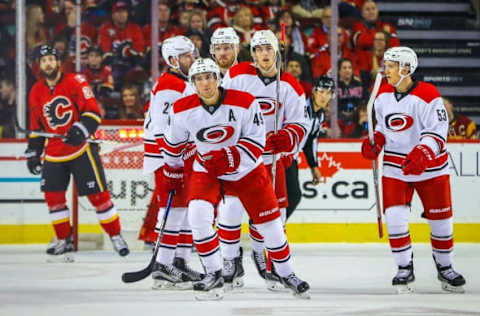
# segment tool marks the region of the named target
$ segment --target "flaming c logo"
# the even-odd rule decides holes
[[[414,119],[410,116],[406,114],[402,113],[394,113],[387,115],[385,118],[385,124],[388,129],[395,132],[399,132],[404,131],[411,127],[413,125]]]
[[[47,120],[49,126],[53,129],[63,126],[67,125],[73,117],[73,113],[70,101],[66,97],[58,96],[48,103],[44,105],[43,110],[45,116]]]
[[[216,144],[221,143],[229,139],[234,133],[234,129],[232,126],[224,125],[216,125],[208,127],[202,129],[197,132],[196,136],[200,141],[212,144]]]
[[[266,97],[258,97],[256,98],[261,108],[261,110],[264,116],[269,115],[273,115],[275,111],[275,105],[276,101],[274,98]],[[281,101],[279,104],[279,108],[282,106]]]

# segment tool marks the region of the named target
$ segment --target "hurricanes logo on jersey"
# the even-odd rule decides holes
[[[45,117],[47,122],[51,129],[55,129],[59,127],[67,125],[71,120],[73,116],[73,112],[72,110],[70,101],[66,97],[62,96],[58,96],[43,107],[43,113]]]
[[[275,98],[265,97],[258,97],[256,98],[259,104],[261,109],[264,116],[269,115],[273,115],[275,112],[275,108],[276,100]],[[279,105],[279,109],[280,108],[282,104],[280,101]]]
[[[197,132],[196,136],[200,141],[212,144],[216,144],[221,143],[229,139],[234,133],[234,129],[232,126],[224,125],[216,125],[208,127],[202,129]]]
[[[391,113],[385,117],[385,124],[388,129],[395,132],[399,132],[404,131],[411,127],[413,125],[414,119],[410,116],[406,114],[402,113]]]

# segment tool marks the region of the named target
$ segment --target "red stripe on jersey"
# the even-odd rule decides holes
[[[236,65],[232,66],[229,71],[230,78],[233,78],[239,75],[245,74],[252,75],[257,75],[258,71],[256,67],[250,62],[241,62]]]
[[[238,241],[240,240],[241,232],[241,228],[240,228],[233,230],[226,230],[219,226],[218,229],[218,234],[220,238],[222,241],[233,242]]]
[[[424,138],[425,137],[430,137],[434,139],[437,143],[440,149],[439,151],[442,152],[445,148],[445,141],[441,138],[438,136],[428,133],[430,134],[425,134],[420,137],[420,140]]]
[[[298,82],[294,76],[289,73],[283,72],[282,73],[280,79],[280,80],[285,82],[287,83],[294,89],[298,96],[301,96],[303,93],[304,95],[304,90],[300,83]]]
[[[175,114],[192,109],[196,107],[201,106],[201,102],[197,94],[194,94],[180,99],[176,101],[173,105],[173,111]]]
[[[165,140],[163,136],[156,138],[156,145],[159,150],[162,150],[160,149],[165,148]]]
[[[305,135],[305,129],[300,126],[301,125],[295,124],[289,124],[285,126],[285,129],[288,129],[294,132],[298,137],[298,142],[300,143],[303,139]]]
[[[182,143],[178,144],[172,144],[168,143],[168,141],[164,139],[165,140],[161,143],[162,145],[161,150],[162,148],[165,152],[174,156],[177,156],[181,154],[185,148],[187,144],[187,142]]]
[[[384,163],[387,162],[393,163],[398,165],[400,166],[405,158],[403,157],[395,156],[387,154],[385,154],[383,160]]]
[[[186,82],[176,76],[169,73],[164,73],[163,75],[159,77],[157,82],[152,92],[154,95],[160,91],[168,90],[172,90],[176,91],[180,93],[183,93],[186,87]]]
[[[389,237],[389,239],[390,245],[392,249],[401,248],[403,248],[411,244],[411,241],[409,233],[408,235],[399,238]]]
[[[449,250],[453,248],[453,238],[451,238],[447,240],[441,240],[435,239],[432,235],[431,238],[431,242],[432,248],[434,248],[438,250]]]
[[[178,232],[174,233],[176,232],[169,233],[166,231],[164,231],[161,242],[161,244],[166,245],[172,246],[176,246],[178,242],[179,237]]]
[[[160,153],[160,150],[157,144],[155,142],[155,144],[144,142],[144,149],[145,153],[152,153],[156,154]]]
[[[435,86],[429,83],[418,81],[418,83],[416,87],[409,94],[414,95],[423,100],[424,102],[429,103],[435,99],[440,97],[440,93],[439,92]]]
[[[272,250],[268,249],[268,253],[269,259],[270,257],[272,261],[284,261],[290,256],[290,252],[288,243],[285,243],[283,247],[280,249]]]
[[[199,242],[195,241],[195,245],[198,253],[199,255],[203,255],[207,254],[211,252],[219,247],[219,241],[217,233],[215,233],[215,234],[206,240],[201,242]]]
[[[241,145],[245,147],[252,155],[258,159],[261,155],[263,151],[263,148],[259,147],[258,145],[248,141],[249,140],[241,139],[238,143],[238,145]]]
[[[448,153],[445,151],[444,153],[437,157],[429,163],[428,168],[427,170],[431,168],[434,168],[439,167],[443,165],[447,162],[448,158]]]
[[[252,103],[255,99],[255,97],[249,93],[237,90],[226,89],[225,92],[225,97],[223,101],[223,104],[227,105],[236,106],[248,109]]]

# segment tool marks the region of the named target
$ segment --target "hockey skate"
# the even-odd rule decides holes
[[[412,283],[415,279],[414,272],[413,263],[411,260],[410,263],[406,266],[399,266],[398,269],[397,273],[393,279],[392,280],[392,284],[393,286],[396,290],[398,294],[405,294],[413,292],[413,290],[409,285],[409,283]]]
[[[119,255],[123,257],[128,255],[129,254],[129,250],[128,246],[126,242],[121,235],[122,234],[117,234],[119,235],[113,236],[111,238],[112,244],[114,249]]]
[[[240,255],[232,260],[228,260],[224,259],[223,264],[223,276],[225,284],[225,290],[230,291],[235,288],[239,288],[244,286],[243,278],[244,274],[244,270],[242,262],[243,258],[243,250],[240,246]]]
[[[173,265],[168,265],[157,262],[156,261],[152,269],[152,277],[154,282],[151,289],[157,290],[161,289],[182,290],[192,289],[192,283],[189,279],[183,272]]]
[[[222,276],[222,270],[218,270],[218,271],[207,273],[204,278],[200,281],[194,284],[193,287],[194,291],[197,291],[195,297],[198,301],[217,300],[221,300],[223,297],[223,292],[224,280]]]
[[[205,275],[204,274],[193,269],[185,262],[185,259],[179,257],[175,257],[173,265],[181,271],[188,279],[190,281],[194,282],[202,280]]]
[[[284,278],[280,277],[280,281],[285,287],[290,289],[291,290],[292,290],[294,296],[299,298],[306,299],[310,299],[310,295],[308,291],[310,288],[309,284],[305,281],[304,281],[299,278],[293,273],[290,274],[290,275]]]
[[[449,292],[458,293],[465,293],[463,286],[466,282],[463,276],[454,270],[451,265],[446,266],[442,267],[441,265],[436,262],[434,257],[438,274],[437,278],[441,282],[441,286],[442,290]]]
[[[257,252],[253,250],[252,251],[251,256],[256,268],[258,273],[261,277],[261,278],[265,279],[266,267],[266,262],[265,257],[263,252]]]
[[[74,255],[73,257],[74,245],[73,238],[71,235],[65,239],[59,239],[61,240],[56,239],[52,240],[47,247],[46,254],[47,252],[47,262],[74,262]]]

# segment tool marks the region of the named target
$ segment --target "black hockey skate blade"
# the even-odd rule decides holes
[[[141,270],[133,272],[127,272],[122,274],[122,281],[125,283],[131,283],[139,281],[144,279],[150,275],[152,271],[152,268],[153,264],[148,264],[150,265]]]

